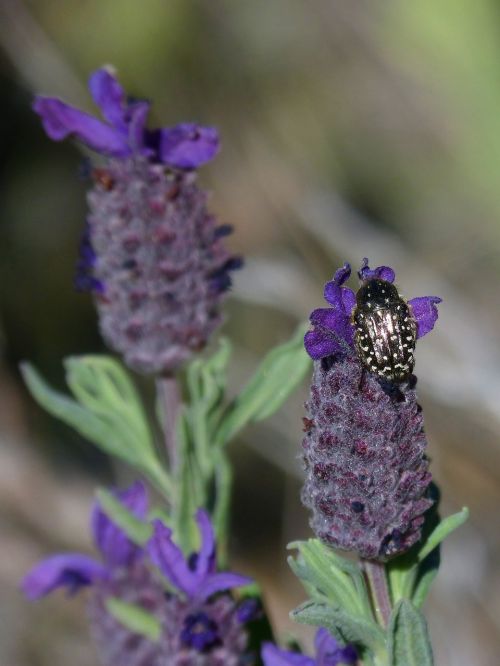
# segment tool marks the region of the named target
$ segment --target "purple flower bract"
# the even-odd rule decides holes
[[[145,125],[150,106],[148,101],[128,101],[125,93],[115,76],[112,67],[103,67],[92,74],[89,81],[89,87],[95,103],[99,107],[106,123],[54,97],[36,96],[33,106],[34,111],[41,117],[45,131],[51,139],[59,141],[72,136],[96,152],[111,157],[125,158],[135,155],[142,155],[153,161],[178,169],[194,169],[211,160],[219,151],[219,141],[217,131],[211,127],[203,127],[193,123],[182,123],[174,127],[148,130]]]

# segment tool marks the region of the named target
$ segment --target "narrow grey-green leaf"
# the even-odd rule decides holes
[[[159,620],[153,615],[140,607],[121,600],[115,597],[109,597],[106,601],[106,607],[109,613],[115,617],[120,623],[132,632],[139,634],[153,641],[158,641],[161,634],[161,625]]]
[[[306,327],[302,324],[290,340],[269,352],[260,365],[254,375],[226,411],[219,428],[216,439],[220,446],[224,444],[249,422],[263,420],[278,410],[288,397],[296,388],[300,384],[310,367],[311,361],[303,347],[303,338]]]
[[[24,362],[21,366],[21,371],[25,382],[35,400],[48,412],[59,419],[96,444],[107,453],[120,457],[132,462],[136,459],[131,452],[123,449],[123,444],[116,436],[111,424],[103,421],[89,410],[81,406],[74,400],[50,387],[32,365]]]
[[[300,623],[327,628],[342,644],[354,643],[364,645],[373,652],[377,652],[383,649],[385,638],[383,630],[375,623],[348,613],[342,608],[312,601],[308,601],[296,608],[290,615],[292,619]]]
[[[152,438],[143,408],[138,395],[128,375],[119,362],[109,356],[98,356],[87,355],[79,357],[71,357],[65,360],[64,364],[67,372],[67,382],[78,401],[103,419],[112,419],[115,426],[131,448],[140,449],[142,454],[149,453],[153,450]]]
[[[106,357],[87,356],[79,358],[74,357],[66,361],[68,381],[77,400],[52,389],[32,366],[27,363],[21,364],[21,371],[27,385],[33,396],[42,407],[98,446],[107,453],[123,460],[144,472],[148,477],[168,498],[171,492],[171,480],[159,460],[154,450],[149,427],[141,403],[129,378],[117,362]]]
[[[290,559],[289,563],[296,574],[302,581],[314,586],[316,590],[315,596],[327,597],[328,601],[333,605],[337,604],[355,615],[361,614],[371,619],[371,606],[363,577],[358,565],[335,553],[332,549],[327,547],[317,539],[310,539],[306,541],[290,543],[288,548],[295,548],[299,549],[300,557],[296,560]]]
[[[425,619],[421,612],[408,600],[402,599],[396,605],[392,612],[388,630],[389,638],[388,644],[389,648],[389,666],[433,666],[434,662]]]
[[[469,513],[468,507],[464,507],[461,511],[442,520],[433,531],[428,538],[418,554],[418,561],[423,561],[425,557],[449,535],[453,531],[462,525],[467,520]]]
[[[149,539],[152,533],[152,528],[150,524],[142,521],[137,518],[119,501],[115,498],[113,494],[104,489],[99,489],[96,493],[97,498],[103,509],[110,519],[119,526],[134,543],[141,546],[145,544]]]
[[[289,563],[293,571],[301,580],[314,586],[315,592],[313,596],[322,600],[326,599],[331,605],[339,605],[349,611],[358,612],[356,592],[351,580],[327,558],[321,548],[322,544],[316,544],[313,539],[303,542],[297,542],[293,545],[298,549],[300,554],[297,560],[290,558]]]
[[[428,594],[430,587],[438,572],[440,564],[441,555],[439,544],[418,566],[414,579],[411,591],[411,597],[409,593],[406,598],[410,598],[413,603],[417,608],[421,608]]]
[[[439,565],[439,546],[446,537],[465,522],[468,516],[468,509],[464,508],[459,512],[440,521],[437,513],[434,518],[431,514],[426,520],[433,520],[427,528],[427,533],[422,542],[403,555],[389,562],[387,568],[392,598],[395,603],[402,598],[412,599],[415,605],[419,607],[423,604],[431,583],[436,576]]]

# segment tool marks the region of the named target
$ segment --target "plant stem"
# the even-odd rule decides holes
[[[385,629],[388,624],[392,608],[389,592],[385,568],[383,563],[372,560],[366,560],[362,559],[362,565],[368,585],[375,614],[380,625]]]
[[[178,464],[177,429],[178,414],[182,404],[178,383],[174,375],[165,375],[157,379],[157,392],[159,402],[163,416],[163,427],[165,447],[167,452],[170,465],[171,474],[175,476]]]

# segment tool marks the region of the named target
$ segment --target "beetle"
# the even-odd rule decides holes
[[[384,379],[397,383],[405,381],[411,376],[414,365],[414,352],[417,334],[417,325],[409,306],[399,294],[397,288],[390,282],[377,278],[373,278],[365,281],[356,294],[356,306],[353,312],[353,319],[355,330],[354,340],[358,356],[369,371]]]

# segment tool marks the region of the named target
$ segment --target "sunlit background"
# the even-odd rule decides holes
[[[158,125],[194,120],[219,127],[223,142],[221,155],[201,172],[201,180],[212,192],[211,206],[223,222],[235,225],[232,248],[246,256],[246,269],[237,276],[224,331],[236,341],[230,383],[235,392],[267,349],[290,336],[296,324],[322,303],[322,285],[346,259],[357,266],[363,256],[394,267],[404,296],[439,295],[444,298],[437,329],[418,345],[416,367],[429,440],[433,474],[442,489],[444,515],[469,505],[472,518],[444,545],[443,564],[426,609],[438,666],[496,666],[500,659],[500,570],[497,565],[500,549],[500,4],[497,0],[384,1],[217,0],[0,0],[0,78],[3,120],[0,126],[0,659],[1,666],[93,666],[97,661],[87,636],[83,599],[67,600],[61,595],[31,606],[17,592],[18,579],[36,559],[54,551],[92,548],[86,522],[95,485],[129,478],[68,429],[43,414],[23,389],[16,366],[23,359],[31,359],[51,381],[62,387],[61,358],[70,354],[103,351],[90,298],[72,291],[73,268],[85,213],[85,182],[82,178],[82,154],[75,145],[50,143],[29,107],[34,92],[57,94],[76,105],[93,110],[85,84],[89,73],[104,63],[114,63],[128,92],[155,100],[151,122]],[[231,451],[236,468],[233,543],[235,568],[255,576],[264,587],[268,605],[281,638],[293,632],[309,641],[312,633],[288,620],[288,611],[305,597],[286,565],[286,542],[308,535],[307,516],[300,505],[301,467],[298,457],[304,401],[308,392],[305,385],[269,423],[247,430]]]

